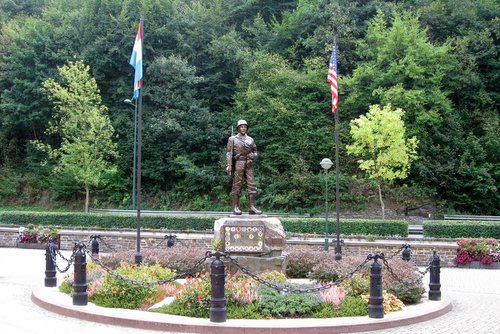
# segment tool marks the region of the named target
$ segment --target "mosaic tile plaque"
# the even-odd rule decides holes
[[[263,251],[265,227],[262,225],[240,225],[230,226],[226,225],[224,228],[224,247],[225,251],[234,252],[246,252],[253,253],[251,252],[259,253]]]

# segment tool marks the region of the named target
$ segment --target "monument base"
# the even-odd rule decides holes
[[[221,246],[221,250],[229,253],[232,259],[235,259],[239,265],[243,266],[251,272],[256,274],[268,271],[279,271],[284,273],[286,269],[288,254],[283,252],[285,245],[285,233],[280,220],[274,217],[270,218],[264,215],[231,215],[230,217],[222,218],[215,221],[214,226],[214,241]],[[224,261],[230,272],[234,273],[240,268],[226,259]]]
[[[252,273],[257,274],[265,272],[274,271],[285,273],[288,260],[288,253],[284,252],[279,256],[262,256],[240,255],[230,255],[232,259],[235,259],[240,266],[244,267]],[[224,258],[224,263],[228,271],[233,274],[237,272],[242,272],[238,265],[236,265],[229,260]]]

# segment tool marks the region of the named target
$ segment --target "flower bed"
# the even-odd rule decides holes
[[[27,227],[20,227],[18,231],[17,240],[17,246],[20,248],[45,248],[49,238],[52,238],[53,243],[58,247],[60,247],[60,228],[51,226],[36,226],[32,224],[28,224]]]
[[[478,268],[480,263],[487,266],[498,267],[500,260],[500,242],[495,239],[460,239],[456,241],[459,247],[455,260],[456,266],[464,266],[478,261]]]

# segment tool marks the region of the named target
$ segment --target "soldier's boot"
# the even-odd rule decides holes
[[[241,215],[242,213],[242,212],[239,207],[239,202],[240,196],[235,194],[234,196],[233,194],[233,214],[237,215]]]
[[[262,211],[258,210],[255,206],[255,195],[249,195],[249,214],[254,215],[258,215],[262,214]]]

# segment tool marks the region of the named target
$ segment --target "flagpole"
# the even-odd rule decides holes
[[[136,219],[137,229],[136,246],[135,263],[139,265],[142,261],[142,255],[140,249],[141,238],[140,234],[141,224],[141,170],[142,166],[141,161],[142,130],[142,95],[143,88],[142,84],[144,81],[142,76],[141,88],[140,86],[138,101],[137,140],[137,182],[136,186],[137,196],[136,200],[137,210],[136,209],[137,214]],[[141,13],[140,20],[140,28],[142,33],[141,40],[141,51],[142,49],[144,35],[143,24],[144,17]]]
[[[339,212],[340,206],[339,183],[339,176],[340,172],[339,167],[339,121],[338,110],[334,113],[335,123],[335,151],[336,185],[336,236],[335,259],[339,261],[342,257],[341,253],[340,236],[340,225]]]

